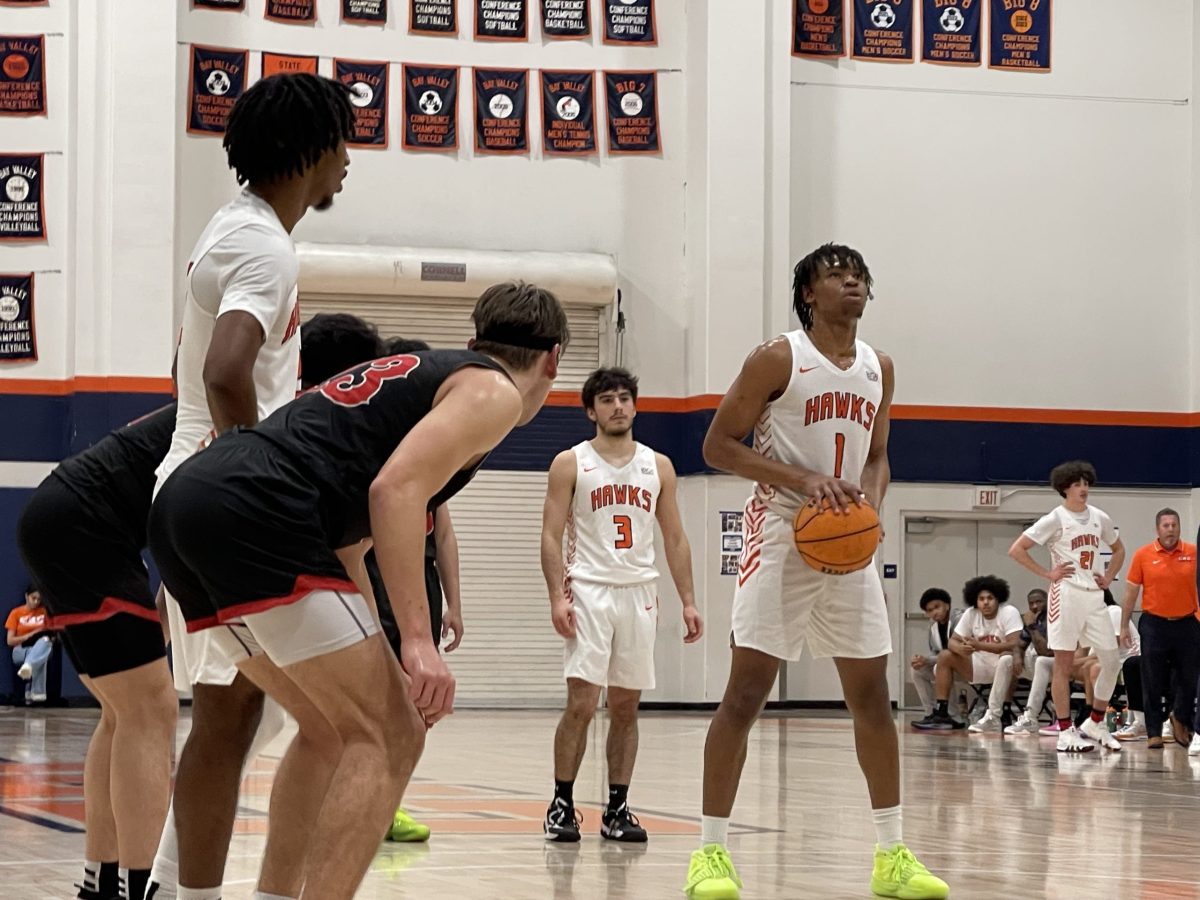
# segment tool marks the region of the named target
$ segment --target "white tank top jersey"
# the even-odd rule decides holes
[[[299,386],[300,350],[300,315],[297,294],[299,263],[292,240],[269,204],[246,188],[236,199],[214,214],[197,243],[188,262],[186,294],[178,351],[178,416],[171,448],[157,471],[159,484],[180,463],[211,441],[213,426],[201,373],[218,316],[236,310],[251,314],[261,326],[265,337],[253,369],[259,420],[296,397]]]
[[[1093,576],[1103,573],[1105,565],[1101,557],[1102,548],[1110,547],[1118,536],[1110,517],[1102,511],[1089,505],[1084,512],[1076,514],[1059,505],[1024,532],[1024,536],[1049,550],[1053,566],[1066,561],[1074,565],[1075,573],[1062,581],[1079,589],[1100,592]]]
[[[569,580],[623,586],[649,583],[659,578],[655,565],[654,532],[660,482],[654,450],[638,443],[631,461],[621,468],[613,467],[597,453],[588,440],[572,448],[576,458],[576,487],[567,525],[566,572]]]
[[[874,349],[857,339],[854,363],[846,370],[839,369],[814,346],[806,331],[798,330],[786,333],[792,352],[792,369],[789,383],[781,396],[768,404],[754,429],[754,449],[768,458],[859,484],[867,460],[875,418],[883,398],[882,369]],[[755,485],[755,497],[776,513],[790,519],[808,499],[800,491],[761,484]]]

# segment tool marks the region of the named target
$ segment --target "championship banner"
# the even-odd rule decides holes
[[[521,154],[529,152],[528,129],[528,69],[486,69],[474,68],[475,150],[481,153]]]
[[[342,0],[342,21],[357,24],[386,24],[388,17],[388,9],[387,0]]]
[[[797,56],[825,58],[830,57],[841,57],[845,55],[844,0],[794,0],[793,13],[792,55]]]
[[[851,57],[858,59],[880,61],[913,62],[914,58],[914,11],[916,0],[854,0],[854,37]]]
[[[636,44],[646,46],[657,45],[654,0],[601,0],[604,7],[604,43],[613,44]]]
[[[387,122],[388,62],[339,60],[334,59],[334,79],[348,86],[354,115],[354,136],[346,143],[350,146],[384,148],[388,147],[388,135]]]
[[[43,170],[44,154],[0,154],[0,241],[37,241],[45,238]]]
[[[0,0],[0,6],[17,6],[22,7],[41,6],[45,6],[49,4],[49,0]]]
[[[587,37],[591,33],[590,20],[590,0],[541,0],[542,24],[543,35],[550,39],[571,39]]]
[[[265,78],[280,74],[294,74],[299,73],[318,74],[318,57],[286,54],[262,51],[261,77]]]
[[[34,273],[24,274],[0,274],[0,362],[37,361],[34,303]]]
[[[475,38],[479,40],[500,41],[526,41],[528,37],[527,0],[475,0]]]
[[[191,5],[193,9],[197,8],[221,10],[226,11],[242,11],[245,7],[245,0],[191,0]]]
[[[548,71],[541,71],[543,145],[545,154],[587,155],[597,152],[595,112],[595,74],[590,71]]]
[[[316,19],[316,0],[266,0],[264,16],[268,20],[287,23],[314,23]]]
[[[991,0],[989,68],[1036,72],[1050,72],[1051,65],[1052,0]]]
[[[198,134],[223,134],[228,114],[246,86],[248,51],[192,45],[188,96],[189,102],[188,132]]]
[[[409,33],[440,36],[452,36],[458,33],[456,6],[457,0],[410,0]]]
[[[441,67],[403,64],[404,94],[404,127],[403,148],[411,150],[445,151],[457,149],[459,69],[455,67]]]
[[[46,95],[44,74],[45,42],[44,35],[30,36],[0,36],[0,115],[38,115],[46,113]]]
[[[616,72],[604,71],[608,128],[608,151],[611,155],[661,152],[657,98],[657,73],[653,71],[626,71]]]
[[[982,63],[981,29],[983,0],[923,0],[922,19],[922,61],[937,64],[961,66],[978,66]]]

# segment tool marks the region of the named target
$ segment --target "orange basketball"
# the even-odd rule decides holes
[[[876,510],[868,504],[851,505],[847,513],[835,514],[828,499],[819,505],[816,500],[810,500],[797,513],[794,520],[794,540],[797,549],[806,563],[815,570],[831,575],[842,575],[863,569],[870,563],[879,545],[880,525]]]
[[[13,54],[4,59],[3,68],[6,75],[11,78],[16,79],[25,77],[30,72],[30,65],[28,60],[24,56]]]

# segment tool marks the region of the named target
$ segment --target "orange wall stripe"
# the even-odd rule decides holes
[[[76,393],[102,393],[106,392],[171,394],[172,390],[172,379],[137,376],[93,376],[82,375],[67,379],[0,378],[0,394],[12,395],[64,396]]]

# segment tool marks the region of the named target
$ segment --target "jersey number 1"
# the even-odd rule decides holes
[[[630,517],[623,515],[616,515],[612,518],[617,530],[617,539],[614,545],[616,549],[629,549],[633,547],[632,529],[632,525]]]
[[[842,478],[846,436],[842,433],[835,434],[835,460],[833,477],[838,478]]]

